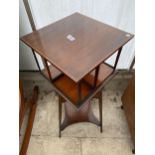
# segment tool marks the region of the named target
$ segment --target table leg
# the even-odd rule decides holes
[[[97,93],[95,97],[99,99],[99,112],[100,126],[100,131],[102,134],[103,130],[102,117],[102,91],[98,92],[100,93]]]
[[[62,104],[59,100],[59,117],[58,115],[59,119],[59,137],[61,137],[61,132],[60,127],[61,129],[61,124],[62,112]]]
[[[102,117],[102,92],[103,91],[99,92],[99,108],[100,122],[100,131],[102,134],[103,130]]]
[[[59,113],[58,119],[59,117],[59,137],[61,137],[61,127],[62,113],[62,105],[64,101],[65,103],[65,101],[60,95],[59,97],[59,105],[58,110],[59,108],[59,112],[58,115]]]
[[[96,87],[97,83],[98,77],[100,66],[97,66],[95,70],[94,85],[94,89]]]

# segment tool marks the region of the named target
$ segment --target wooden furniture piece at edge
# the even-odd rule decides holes
[[[25,133],[22,143],[21,148],[19,154],[22,155],[26,155],[27,150],[29,143],[32,130],[33,126],[33,124],[35,116],[37,104],[36,104],[38,97],[39,92],[39,88],[36,86],[34,87],[33,92],[32,98],[30,99],[28,103],[25,103],[24,95],[23,90],[22,83],[20,80],[19,87],[19,135],[20,133],[21,126],[24,118],[25,113],[28,109],[29,108],[30,110],[28,120],[28,122]]]
[[[35,51],[41,56],[44,61],[45,67],[44,77],[50,81],[54,89],[65,101],[66,115],[69,115],[71,111],[75,114],[74,120],[70,117],[68,121],[68,126],[71,123],[79,121],[92,121],[92,117],[91,119],[88,118],[90,113],[89,112],[90,99],[96,95],[97,93],[101,91],[105,83],[110,77],[114,75],[115,71],[122,48],[127,42],[133,38],[133,35],[119,30],[103,23],[97,21],[85,16],[78,13],[75,13],[61,20],[39,30],[27,35],[22,37],[21,40],[31,48],[33,52]],[[94,39],[90,35],[96,30],[96,26],[99,30],[96,34],[96,38],[104,39],[105,44],[104,45],[100,42],[96,42],[88,48],[84,48],[82,41],[94,42]],[[66,39],[65,35],[70,33],[71,31],[75,31],[75,36],[77,35],[79,42],[75,42],[72,44]],[[118,51],[114,67],[104,63],[104,61],[114,54],[114,53]],[[47,63],[48,62],[63,73],[59,76],[53,79],[53,73]],[[78,119],[78,115],[76,115],[76,111],[79,109],[82,109],[81,114],[87,115],[85,118],[81,117],[81,120]],[[83,24],[88,28],[83,30],[86,31],[84,36],[78,32],[79,28],[84,29]],[[61,48],[55,41],[57,41],[60,40]],[[94,117],[92,122],[99,125],[98,121],[94,121]],[[83,56],[86,60],[81,62],[76,60],[83,60]],[[106,34],[105,29],[109,31],[109,35]],[[102,76],[100,76],[100,71],[104,71]],[[114,39],[114,33],[116,37],[121,39]],[[59,55],[55,54],[57,48]],[[75,91],[70,91],[69,86]],[[105,35],[101,35],[101,31],[105,33]],[[68,49],[72,49],[72,53],[70,53]],[[63,129],[65,125],[62,124],[61,129]],[[87,87],[83,82],[84,80],[87,84]],[[97,78],[102,77],[101,81]],[[34,39],[37,40],[34,45]],[[112,46],[103,46],[109,44]],[[53,35],[45,35],[50,33]],[[70,55],[70,59],[68,59],[68,55]],[[59,113],[61,116],[61,109]],[[87,24],[91,22],[93,24]],[[67,26],[61,26],[65,24]],[[97,53],[93,51],[99,51]],[[76,70],[80,68],[80,71]],[[69,102],[70,106],[67,106]],[[63,50],[60,49],[63,47]],[[55,38],[57,35],[57,39]],[[50,43],[53,42],[53,44]],[[85,65],[82,64],[85,63]]]
[[[133,148],[132,152],[135,153],[135,76],[133,72],[133,76],[131,80],[130,80],[128,85],[126,89],[123,94],[122,99],[123,106],[122,107],[125,113],[129,128],[131,135],[131,137],[133,141],[134,149]]]

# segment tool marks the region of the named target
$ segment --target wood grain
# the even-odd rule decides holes
[[[68,76],[63,75],[53,82],[53,85],[59,89],[64,95],[68,97],[73,104],[77,104],[79,99],[78,88],[78,84],[74,82],[74,81],[67,77]],[[81,83],[81,99],[83,99],[90,93],[91,89],[91,87],[90,87],[86,84],[85,83]]]
[[[62,75],[56,78],[52,82],[53,86],[54,86],[61,91],[64,95],[68,97],[73,104],[77,104],[78,102],[79,96],[78,87],[78,83],[75,82],[64,74],[62,74]],[[94,83],[95,74],[95,70],[94,70],[84,78],[81,82],[81,100],[82,100],[90,94],[92,89],[93,89]],[[96,83],[96,87],[97,87],[102,84],[103,81],[113,73],[113,69],[105,64],[102,63],[100,66],[98,77]],[[47,74],[47,71],[46,74],[48,78],[49,78]],[[54,75],[56,75],[55,73]],[[53,70],[53,67],[52,68]]]
[[[108,76],[112,74],[113,70],[112,67],[107,66],[106,64],[102,63],[100,66],[100,68],[96,84],[96,86],[99,86],[101,83],[102,85],[102,83]],[[93,86],[94,84],[95,70],[92,71],[92,72],[84,77],[84,80],[88,82],[89,84]]]
[[[129,40],[133,38],[133,35],[110,26],[85,16],[78,13],[69,16],[65,18],[47,26],[39,30],[33,32],[21,38],[22,41],[33,49],[39,54],[46,59],[52,64],[69,77],[74,81],[77,82],[79,81],[96,67],[105,60],[113,54],[122,46],[128,42]],[[71,42],[66,38],[69,34],[75,37],[75,41]]]
[[[26,112],[26,108],[29,108],[30,112],[29,114],[28,121],[25,133],[21,147],[20,152],[19,154],[22,155],[26,155],[30,139],[33,126],[33,124],[35,116],[37,104],[37,102],[39,91],[39,89],[36,85],[33,90],[33,94],[31,99],[30,100],[27,104],[28,104],[28,106],[24,106],[21,110],[21,108],[20,107],[19,123],[20,128],[21,128],[22,121]],[[19,94],[23,94],[23,91],[22,86],[20,81],[20,91],[21,93]],[[26,104],[24,102],[21,102],[22,105],[24,103],[24,105]],[[19,133],[20,131],[20,130],[19,128]],[[22,113],[21,111],[22,110]]]

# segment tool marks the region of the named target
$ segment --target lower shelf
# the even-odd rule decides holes
[[[53,85],[65,95],[73,104],[77,104],[78,102],[78,84],[76,83],[65,75],[63,75],[53,81]],[[91,73],[87,75],[81,83],[81,100],[85,99],[88,95],[90,95],[93,89],[98,89],[92,87],[94,83],[95,71],[92,71]],[[101,64],[98,77],[97,86],[98,86],[108,77],[112,74],[113,70],[113,69],[105,64]],[[84,82],[85,79],[86,82]]]
[[[103,81],[109,76],[113,73],[113,68],[108,66],[109,65],[107,65],[103,63],[100,65],[99,73],[98,76],[97,85],[98,87],[101,83],[102,84]],[[84,80],[92,86],[94,85],[95,70],[92,71],[92,72],[84,77]]]
[[[68,99],[69,97],[69,100],[75,104],[77,104],[78,100],[78,84],[73,81],[69,78],[67,76],[63,75],[53,82],[53,85],[57,87]],[[91,92],[91,87],[86,84],[82,82],[81,85],[81,98],[84,99],[88,94],[89,96],[90,90]]]

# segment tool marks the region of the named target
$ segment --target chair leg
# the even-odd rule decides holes
[[[100,131],[102,134],[103,130],[102,117],[102,92],[103,91],[99,92],[99,110],[100,124]]]
[[[38,97],[39,92],[39,88],[36,86],[35,86],[33,91],[33,95],[30,101],[30,105],[29,109],[30,107],[30,112],[28,120],[28,123],[24,137],[24,138],[20,151],[20,155],[26,155],[30,139],[32,130],[35,117],[36,110]]]

